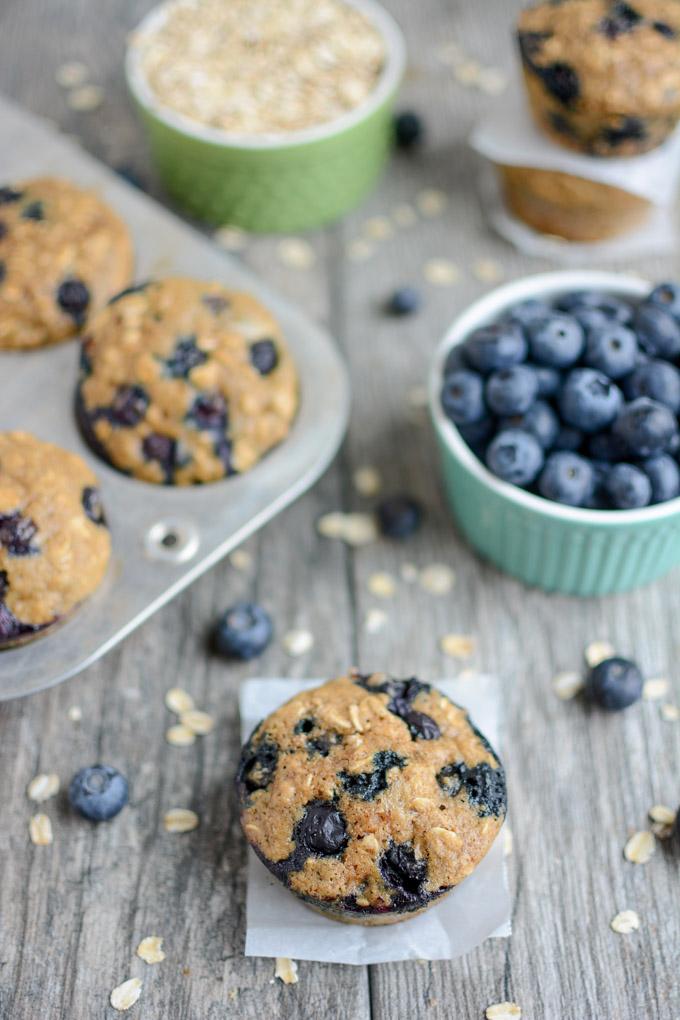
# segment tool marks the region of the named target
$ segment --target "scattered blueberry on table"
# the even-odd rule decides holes
[[[260,655],[269,644],[273,635],[273,626],[269,614],[260,606],[254,603],[238,602],[228,609],[218,620],[213,633],[213,642],[215,650],[226,658],[248,661]]]
[[[99,764],[79,770],[72,779],[68,791],[68,798],[73,808],[86,818],[95,822],[107,821],[117,815],[128,802],[129,792],[127,779],[117,770],[110,766]]]
[[[642,694],[643,678],[640,670],[636,663],[620,657],[612,657],[604,660],[592,668],[586,679],[585,688],[586,697],[604,709],[614,711],[625,709],[639,700]]]
[[[406,151],[411,150],[420,144],[424,135],[424,128],[422,118],[416,113],[412,111],[402,111],[395,116],[394,121],[394,129],[395,141],[398,148]]]
[[[680,428],[680,284],[662,282],[643,300],[635,301],[598,291],[584,290],[563,294],[551,301],[527,299],[507,310],[500,320],[478,328],[449,352],[444,367],[440,400],[444,412],[476,456],[499,478],[564,505],[597,509],[633,509],[667,501],[680,496]]]
[[[394,316],[407,316],[413,314],[419,310],[422,302],[422,298],[420,293],[415,287],[409,286],[403,286],[396,289],[390,296],[387,302],[386,307],[387,312]]]
[[[377,519],[382,534],[389,538],[402,539],[410,537],[420,526],[423,514],[421,505],[411,497],[405,496],[397,496],[383,499],[377,507]]]

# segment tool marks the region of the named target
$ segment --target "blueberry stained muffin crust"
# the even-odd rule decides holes
[[[242,826],[247,839],[268,869],[308,905],[337,920],[365,924],[389,924],[421,912],[468,876],[486,854],[502,825],[506,810],[505,773],[490,745],[469,721],[466,713],[437,690],[415,679],[398,680],[379,674],[364,676],[354,673],[297,695],[262,722],[244,746],[237,778]]]
[[[286,437],[297,408],[297,373],[277,322],[261,304],[247,294],[228,291],[219,284],[184,278],[170,278],[134,287],[117,296],[94,321],[83,340],[77,407],[82,430],[95,450],[117,469],[149,482],[182,485],[210,482],[251,468],[272,447]]]
[[[90,315],[103,307],[111,297],[129,283],[133,267],[133,252],[128,230],[120,218],[95,193],[81,189],[66,181],[54,178],[41,178],[0,187],[0,348],[24,349],[47,345],[71,336],[80,331]]]
[[[675,0],[559,0],[545,0],[520,14],[518,36],[530,104],[538,123],[557,143],[598,156],[631,156],[654,148],[664,141],[680,119],[680,4]]]
[[[110,539],[94,474],[78,456],[23,432],[0,433],[0,649],[30,640],[64,617],[97,588],[103,578],[110,555]]]

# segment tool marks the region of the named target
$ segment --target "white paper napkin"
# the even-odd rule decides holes
[[[451,959],[469,952],[489,937],[508,937],[511,933],[511,902],[507,884],[501,835],[472,875],[436,905],[418,917],[394,925],[371,927],[338,923],[315,913],[299,901],[272,876],[250,850],[248,866],[246,956],[279,957],[361,965],[410,959]],[[437,681],[435,685],[469,712],[474,722],[498,750],[500,704],[497,679],[486,676],[476,676],[470,679]],[[319,684],[318,680],[255,679],[244,682],[240,696],[241,730],[244,741],[263,717],[304,689]]]

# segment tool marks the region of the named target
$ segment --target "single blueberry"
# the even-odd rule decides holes
[[[101,526],[106,526],[107,522],[100,494],[97,488],[88,486],[83,489],[81,500],[86,516],[94,523]]]
[[[431,716],[413,709],[404,713],[401,717],[408,727],[413,740],[432,740],[437,739],[442,735],[439,726]]]
[[[577,306],[569,312],[579,323],[586,332],[595,329],[606,327],[612,324],[612,319],[601,308],[586,306]]]
[[[546,303],[536,299],[527,299],[512,307],[508,313],[507,317],[509,321],[525,328],[538,319],[543,319],[551,314],[551,309]]]
[[[397,496],[383,499],[377,507],[377,516],[380,529],[382,534],[390,538],[403,539],[410,537],[420,526],[423,514],[421,504],[409,496]]]
[[[79,770],[73,777],[69,786],[68,795],[72,807],[87,819],[96,822],[106,821],[117,815],[128,802],[129,792],[127,780],[119,771],[110,766],[98,764]]]
[[[540,68],[539,74],[547,91],[565,107],[571,107],[579,98],[581,93],[580,82],[577,72],[567,63],[558,61]]]
[[[378,864],[380,872],[387,887],[394,890],[410,899],[422,896],[427,876],[427,863],[425,859],[416,858],[414,849],[409,843],[398,844],[392,843],[379,859]]]
[[[484,400],[484,383],[482,377],[477,373],[466,369],[462,369],[451,373],[445,376],[441,394],[441,402],[444,412],[449,419],[457,425],[466,425],[478,421],[486,415],[486,408]]]
[[[612,430],[625,444],[630,454],[637,458],[648,458],[669,450],[678,435],[678,424],[675,416],[668,407],[646,397],[641,397],[625,405],[615,422]]]
[[[590,368],[578,368],[571,371],[566,379],[558,399],[561,417],[566,424],[589,433],[596,432],[609,426],[615,419],[623,403],[623,399],[620,389],[603,373]]]
[[[213,643],[216,651],[227,658],[248,661],[262,654],[270,642],[273,634],[273,625],[270,615],[260,606],[253,603],[237,602],[223,613],[216,623],[213,634]]]
[[[577,452],[582,445],[584,440],[584,435],[580,430],[566,426],[561,426],[553,444],[553,449],[557,451],[562,451]]]
[[[23,196],[23,192],[18,191],[10,186],[0,186],[0,205],[12,204],[20,201]]]
[[[560,428],[559,420],[554,410],[546,401],[536,400],[524,414],[516,415],[502,419],[499,423],[499,429],[517,428],[527,431],[534,435],[545,450],[552,449]]]
[[[638,349],[636,334],[626,326],[616,323],[612,323],[606,326],[590,329],[587,334],[585,351],[583,360],[586,365],[602,372],[614,381],[634,371]]]
[[[611,711],[617,711],[628,707],[640,699],[643,686],[643,677],[637,663],[620,657],[612,657],[601,662],[590,671],[586,679],[585,693],[588,698],[604,709]]]
[[[537,397],[538,383],[534,370],[526,365],[519,364],[493,372],[488,378],[485,387],[486,402],[493,413],[499,416],[508,416],[525,413]]]
[[[512,323],[496,323],[476,330],[469,336],[464,345],[465,357],[470,366],[483,374],[510,367],[525,361],[528,353],[528,344],[519,327]]]
[[[179,466],[180,460],[178,441],[167,435],[153,432],[145,436],[142,442],[142,451],[145,458],[159,463],[165,474],[167,483],[172,482],[172,474],[175,467]]]
[[[255,742],[253,733],[242,751],[237,776],[237,782],[243,785],[247,794],[251,794],[259,790],[266,789],[271,783],[278,765],[279,751],[277,744],[265,733]]]
[[[340,772],[339,777],[345,792],[364,801],[372,801],[381,792],[387,789],[388,785],[387,773],[393,768],[403,769],[407,763],[407,759],[392,750],[374,752],[372,760],[372,771],[360,773]]]
[[[652,489],[651,502],[655,504],[673,499],[680,495],[680,470],[676,461],[669,454],[661,454],[643,461],[640,466],[649,479]]]
[[[648,506],[652,497],[652,486],[649,477],[637,467],[629,463],[621,462],[611,466],[604,481],[604,490],[611,506],[615,509],[634,509]]]
[[[547,459],[538,481],[538,490],[544,498],[570,506],[585,506],[590,498],[595,487],[595,476],[590,462],[577,454],[564,451],[551,453]]]
[[[90,291],[84,282],[73,277],[62,282],[57,291],[57,302],[64,312],[72,318],[78,326],[83,323],[90,301]]]
[[[575,316],[587,309],[600,312],[603,318],[598,320],[600,324],[604,321],[615,321],[625,325],[633,320],[634,310],[630,303],[616,296],[599,291],[589,290],[581,290],[564,293],[555,303],[558,308]]]
[[[609,13],[603,18],[599,25],[599,30],[610,39],[614,40],[620,35],[630,32],[643,21],[642,15],[625,2],[616,2],[611,5]]]
[[[653,357],[669,359],[676,359],[680,353],[680,324],[669,310],[659,304],[643,303],[636,310],[634,325],[640,347],[648,354]]]
[[[213,431],[223,431],[227,425],[228,418],[226,401],[220,393],[200,393],[195,399],[187,415],[188,419],[200,430]]]
[[[542,397],[550,397],[555,395],[558,391],[560,387],[562,378],[558,369],[553,368],[546,366],[533,366],[537,381],[538,387],[538,395]]]
[[[651,359],[638,365],[624,381],[623,385],[625,394],[630,401],[640,397],[648,397],[666,406],[676,414],[680,411],[680,371],[673,365],[666,361],[658,359]]]
[[[518,429],[507,429],[498,433],[489,445],[486,457],[486,464],[492,472],[505,481],[521,486],[526,486],[532,483],[539,473],[543,465],[544,459],[543,451],[537,439],[531,433]]]
[[[318,800],[307,803],[303,816],[294,828],[293,841],[314,854],[325,856],[334,856],[339,854],[346,848],[349,839],[345,819],[333,802]]]
[[[424,130],[422,118],[416,113],[412,111],[402,111],[395,116],[394,121],[394,134],[397,147],[403,150],[411,150],[421,142],[424,134]]]
[[[489,417],[485,417],[476,422],[465,425],[459,425],[458,430],[461,436],[466,443],[477,456],[481,456],[486,448],[486,445],[496,430],[496,424],[495,419]]]
[[[422,298],[420,291],[414,287],[410,286],[402,286],[395,290],[390,296],[386,304],[386,311],[390,314],[398,317],[411,315],[418,311],[421,306]]]
[[[583,328],[574,317],[565,313],[553,313],[547,317],[535,320],[528,328],[529,345],[532,359],[539,364],[557,368],[566,368],[576,363],[582,354],[585,341]]]
[[[22,515],[20,511],[14,511],[7,514],[0,514],[0,547],[4,547],[11,556],[22,557],[37,554],[39,550],[32,542],[38,530],[34,522],[30,517]]]
[[[279,359],[278,349],[274,341],[268,338],[264,338],[251,344],[249,353],[251,363],[258,373],[264,376],[269,374],[277,367]]]
[[[680,284],[673,282],[663,282],[653,289],[647,299],[649,303],[663,307],[674,316],[680,318]]]
[[[608,463],[612,463],[625,460],[628,453],[627,446],[619,436],[607,431],[589,436],[587,442],[587,451],[590,457],[596,460]]]
[[[195,335],[179,337],[172,355],[165,360],[165,370],[172,378],[187,378],[191,370],[207,361],[208,355],[197,346]]]
[[[445,377],[459,370],[463,370],[469,367],[465,354],[464,345],[458,344],[450,349],[445,360],[443,371],[443,376]]]
[[[138,385],[128,385],[119,387],[107,415],[112,424],[121,427],[134,427],[143,419],[149,404],[149,397],[145,389]]]
[[[34,201],[25,206],[22,212],[21,216],[23,219],[32,220],[38,222],[43,221],[45,218],[44,206],[42,201]]]

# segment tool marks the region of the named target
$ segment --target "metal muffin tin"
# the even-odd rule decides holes
[[[248,473],[208,485],[183,489],[152,485],[123,476],[98,459],[80,437],[73,411],[79,345],[71,341],[38,351],[17,353],[0,351],[3,397],[0,407],[0,430],[22,429],[78,453],[96,470],[112,535],[112,561],[102,587],[54,631],[22,647],[0,652],[0,701],[50,687],[80,672],[110,650],[148,617],[309,488],[329,465],[342,441],[348,421],[350,395],[346,368],[329,334],[281,298],[235,260],[60,135],[55,129],[0,98],[0,145],[3,179],[19,180],[33,176],[57,175],[96,189],[120,213],[132,231],[136,252],[136,279],[178,274],[219,281],[228,287],[250,291],[280,320],[300,375],[301,405],[290,436]]]

